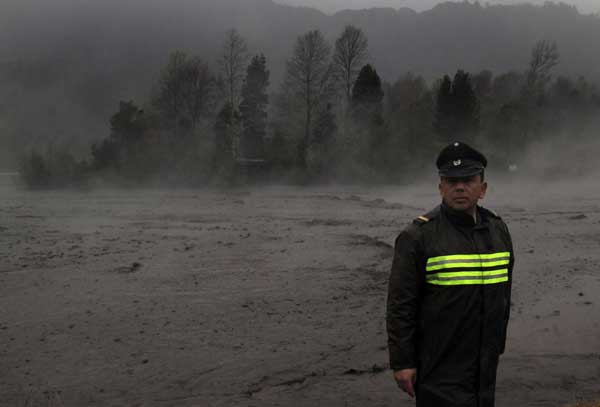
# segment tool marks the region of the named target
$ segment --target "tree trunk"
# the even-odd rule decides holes
[[[301,168],[305,170],[307,169],[307,156],[308,148],[310,140],[312,111],[312,107],[309,99],[307,97],[307,107],[306,118],[304,140],[303,138],[302,147]]]

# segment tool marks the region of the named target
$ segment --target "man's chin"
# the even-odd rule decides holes
[[[461,201],[459,202],[454,201],[447,205],[451,208],[456,211],[463,212],[469,212],[472,207],[472,205],[468,202]]]

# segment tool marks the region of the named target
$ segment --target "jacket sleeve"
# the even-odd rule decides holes
[[[511,302],[511,298],[513,275],[513,270],[515,261],[514,250],[511,236],[507,226],[502,222],[504,234],[506,233],[507,240],[509,244],[510,255],[510,259],[508,269],[509,280],[506,286],[505,301],[506,299],[506,309],[503,323],[504,325],[503,327],[504,337],[501,343],[500,355],[504,353],[505,349],[507,334],[508,324],[510,316]]]
[[[420,269],[420,257],[422,252],[418,238],[418,226],[411,225],[397,236],[395,243],[394,256],[389,280],[386,317],[390,366],[393,371],[417,367],[416,341],[417,335],[419,301],[424,278]]]

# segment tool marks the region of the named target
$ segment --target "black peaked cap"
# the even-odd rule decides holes
[[[440,176],[449,177],[463,177],[475,175],[481,173],[487,166],[487,159],[483,154],[465,143],[459,142],[453,142],[442,150],[439,155],[436,164]]]

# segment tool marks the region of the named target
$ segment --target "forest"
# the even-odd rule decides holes
[[[576,145],[595,140],[600,110],[600,94],[596,85],[581,76],[574,78],[552,73],[561,58],[555,43],[541,39],[532,49],[529,64],[521,71],[494,73],[488,70],[473,73],[459,70],[428,83],[419,73],[406,73],[390,84],[382,81],[375,67],[368,63],[369,39],[359,27],[347,25],[331,45],[319,30],[308,31],[297,38],[285,67],[283,80],[275,93],[269,95],[270,75],[269,62],[263,53],[251,50],[237,30],[231,28],[223,40],[217,70],[213,71],[203,57],[176,50],[169,54],[148,101],[123,100],[110,118],[110,134],[103,140],[91,145],[88,158],[78,159],[65,149],[33,149],[20,159],[20,175],[30,187],[56,187],[88,185],[91,180],[124,185],[236,185],[251,182],[321,183],[326,182],[405,182],[429,165],[437,151],[450,141],[459,140],[484,148],[488,152],[492,166],[501,171],[531,170],[528,161],[535,146],[556,142]],[[564,173],[567,166],[557,162],[554,167],[544,168],[546,177]],[[567,168],[570,175],[585,173],[588,167],[570,163]]]

